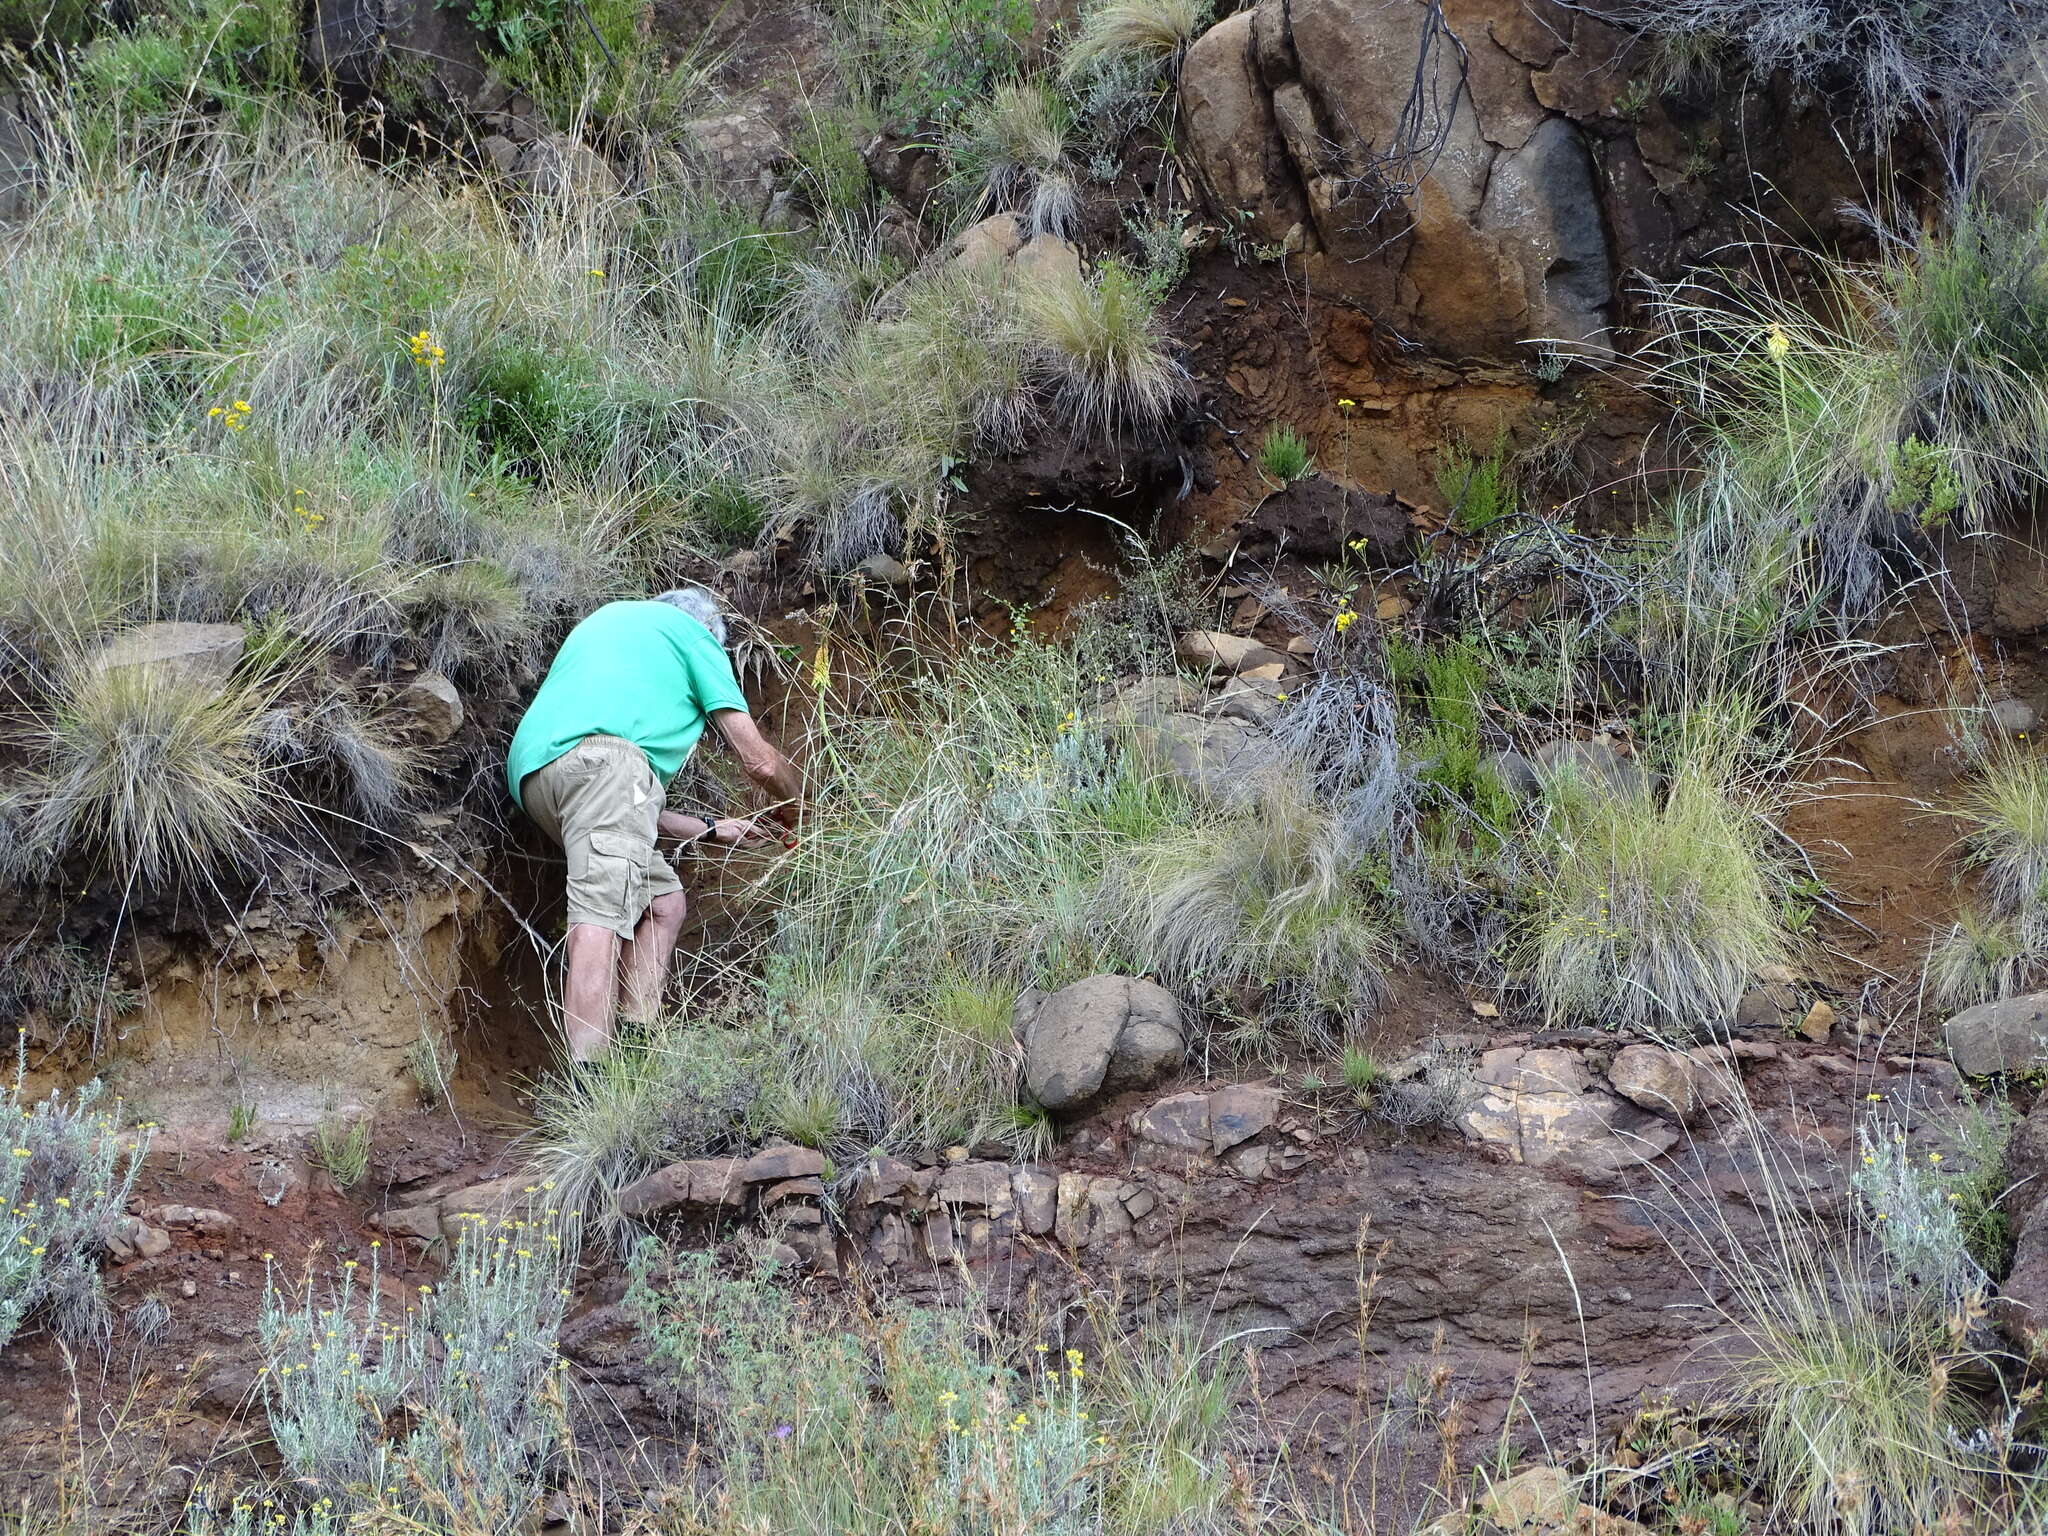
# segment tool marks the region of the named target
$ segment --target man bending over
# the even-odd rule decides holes
[[[701,587],[601,606],[570,632],[516,731],[507,756],[508,783],[515,802],[565,851],[567,862],[567,973],[564,1008],[570,1058],[580,1065],[604,1054],[611,1044],[615,1016],[651,1023],[659,1008],[670,959],[688,909],[681,883],[657,847],[658,838],[733,844],[765,837],[753,821],[692,816],[664,810],[665,791],[711,721],[731,746],[750,780],[778,799],[772,815],[793,826],[801,786],[795,767],[763,737],[750,715],[724,647],[726,625],[716,598]]]

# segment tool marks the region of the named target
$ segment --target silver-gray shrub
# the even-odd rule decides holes
[[[457,1511],[478,1529],[508,1530],[519,1524],[546,1483],[558,1454],[561,1422],[551,1384],[562,1365],[557,1347],[571,1258],[563,1230],[553,1219],[463,1214],[444,1278],[397,1314],[379,1293],[377,1256],[366,1266],[350,1260],[325,1287],[307,1283],[294,1297],[269,1273],[258,1321],[265,1353],[264,1391],[272,1434],[288,1474],[346,1509]],[[410,1412],[410,1429],[396,1440],[386,1435],[387,1418],[401,1405]]]
[[[95,1079],[68,1098],[56,1093],[34,1103],[23,1100],[19,1080],[0,1091],[0,1346],[4,1346],[30,1314],[47,1305],[59,1333],[72,1338],[104,1334],[111,1324],[97,1268],[111,1224],[123,1215],[149,1139],[147,1130],[124,1142],[114,1113],[102,1106],[105,1086]]]
[[[1679,57],[1704,61],[1731,53],[1757,74],[1787,73],[1798,84],[1815,87],[1848,84],[1873,127],[1887,130],[1907,116],[1963,118],[1999,100],[2012,62],[2048,30],[2048,5],[2038,0],[1798,0],[1788,4],[1759,0],[1626,0],[1608,16],[1670,46]]]

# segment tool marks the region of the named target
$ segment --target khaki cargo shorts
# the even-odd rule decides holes
[[[652,900],[683,888],[673,869],[656,851],[657,819],[665,800],[664,789],[638,746],[616,736],[594,735],[524,778],[520,788],[526,814],[563,848],[567,858],[567,921],[601,926],[628,940]]]

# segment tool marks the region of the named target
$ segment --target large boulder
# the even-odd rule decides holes
[[[1106,1095],[1151,1085],[1181,1065],[1185,1050],[1179,1004],[1168,990],[1146,980],[1103,974],[1080,981],[1051,994],[1027,993],[1018,1004],[1017,1024],[1024,1046],[1024,1085],[1036,1102],[1054,1113],[1077,1113]]]
[[[1945,1041],[1956,1067],[1968,1076],[2027,1071],[2048,1064],[2048,993],[2033,993],[1978,1005],[1952,1016],[1944,1026]]]
[[[174,622],[145,624],[109,640],[94,654],[93,665],[103,671],[140,666],[199,686],[225,687],[246,650],[246,632],[241,625]]]
[[[1247,8],[1227,17],[1198,38],[1186,53],[1179,79],[1179,102],[1192,154],[1190,158],[1212,203],[1234,230],[1268,246],[1279,246],[1306,222],[1308,210],[1298,173],[1281,140],[1272,97],[1259,77],[1253,53],[1253,12]]]

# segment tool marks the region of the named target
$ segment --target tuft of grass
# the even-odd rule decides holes
[[[1032,233],[1065,237],[1073,231],[1079,215],[1078,193],[1068,152],[1072,121],[1063,100],[1040,79],[1007,81],[965,113],[947,143],[947,157],[957,182],[966,190],[965,200],[978,212],[993,208],[1017,208],[1027,212]]]
[[[1270,429],[1260,444],[1257,457],[1260,470],[1284,486],[1306,477],[1313,471],[1314,465],[1306,438],[1293,427],[1284,425]]]
[[[3,857],[16,878],[43,872],[51,862],[83,857],[97,862],[124,886],[202,885],[222,867],[257,863],[263,828],[275,824],[286,803],[278,772],[261,751],[270,692],[261,685],[235,681],[223,688],[209,679],[157,664],[102,666],[80,645],[60,663],[47,712],[20,739],[29,767],[15,785],[22,831]]]
[[[1930,939],[1921,979],[1927,997],[1940,1008],[1959,1009],[2025,992],[2038,972],[2043,958],[2035,945],[2030,945],[2020,921],[1966,904],[1958,910],[1956,921]]]
[[[675,1160],[738,1149],[758,1133],[776,1083],[758,1037],[746,1029],[707,1024],[658,1026],[642,1041],[621,1041],[595,1063],[552,1080],[536,1095],[537,1120],[526,1157],[536,1182],[550,1186],[557,1206],[578,1213],[581,1230],[617,1253],[629,1248],[635,1228],[616,1208],[617,1192],[646,1174]]]
[[[1970,861],[1984,871],[1988,897],[1994,909],[2030,926],[2048,926],[2048,760],[2028,752],[2004,749],[1992,757],[1950,810],[1965,825],[1965,847]]]
[[[1343,1085],[1363,1107],[1370,1102],[1385,1078],[1386,1068],[1372,1053],[1362,1047],[1346,1045],[1340,1063],[1340,1075]]]
[[[1022,317],[1031,353],[1054,387],[1056,404],[1075,428],[1108,438],[1124,431],[1144,432],[1161,428],[1187,393],[1184,372],[1168,353],[1154,307],[1142,281],[1118,262],[1107,262],[1093,279],[1065,277],[1041,278],[1025,286],[1021,295]]]
[[[1111,899],[1145,963],[1177,985],[1200,989],[1236,984],[1269,990],[1264,1013],[1323,1037],[1332,1020],[1346,1025],[1366,1017],[1384,996],[1386,968],[1395,954],[1392,936],[1366,881],[1361,846],[1343,818],[1297,783],[1283,778],[1264,787],[1247,813],[1171,828],[1139,850]]]
[[[454,1046],[440,1037],[427,1026],[423,1024],[419,1036],[405,1052],[405,1067],[412,1077],[422,1106],[431,1108],[448,1103],[452,1096],[452,1086],[458,1059]]]
[[[1645,796],[1577,783],[1562,774],[1549,782],[1545,825],[1533,853],[1536,873],[1520,945],[1520,965],[1549,1017],[1682,1036],[1708,1034],[1724,1028],[1754,974],[1787,954],[1762,828],[1708,763],[1697,761],[1678,768],[1662,806]]]
[[[1129,59],[1171,66],[1214,17],[1211,0],[1097,0],[1085,10],[1061,57],[1061,77],[1070,86]]]

